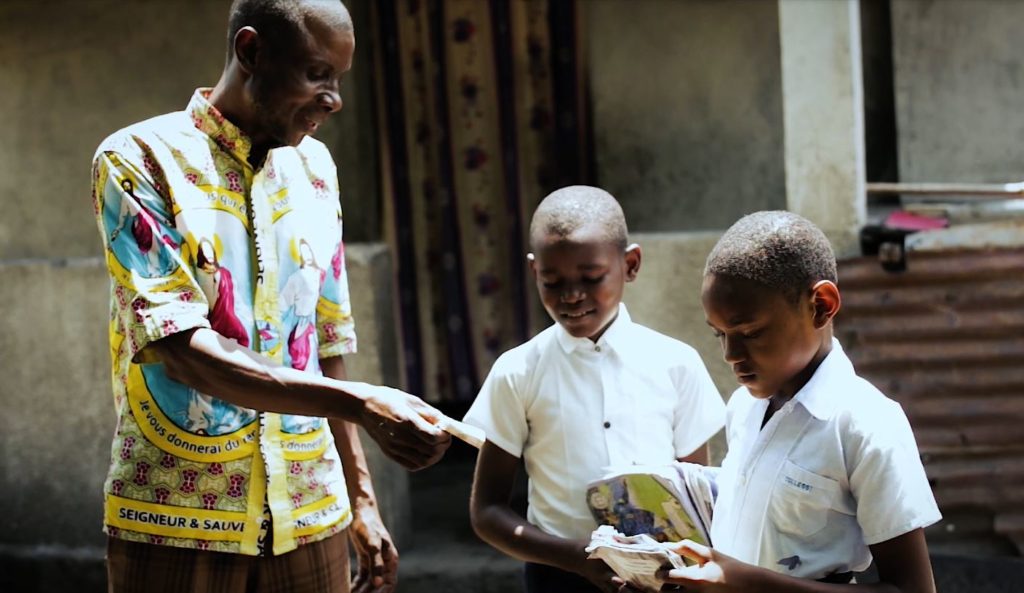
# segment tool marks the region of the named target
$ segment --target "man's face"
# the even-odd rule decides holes
[[[351,67],[355,44],[353,33],[327,24],[312,16],[306,19],[306,36],[296,47],[268,56],[253,73],[251,84],[255,111],[256,129],[249,131],[255,144],[266,144],[271,148],[279,146],[297,146],[305,136],[314,134],[330,114],[341,109],[340,87],[343,76]]]
[[[633,279],[639,266],[639,252],[624,252],[620,246],[602,235],[599,228],[590,226],[579,229],[567,238],[548,236],[534,241],[535,250],[530,264],[542,302],[549,315],[572,336],[589,338],[596,341],[615,317],[623,294],[624,283]]]
[[[707,322],[719,339],[725,360],[731,367],[738,380],[756,398],[767,398],[778,395],[784,398],[792,397],[810,378],[807,371],[821,346],[822,337],[814,322],[814,309],[808,291],[795,304],[780,292],[753,281],[725,276],[710,275],[704,278],[701,298]]]

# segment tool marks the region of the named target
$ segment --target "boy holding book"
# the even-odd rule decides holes
[[[832,333],[832,320],[840,308],[835,258],[826,236],[812,223],[790,212],[755,212],[741,219],[725,233],[708,257],[701,297],[707,320],[721,343],[723,354],[742,386],[731,396],[727,411],[728,454],[723,462],[711,531],[712,548],[686,541],[676,551],[698,564],[666,572],[666,581],[697,591],[829,592],[846,590],[855,572],[864,571],[874,558],[881,583],[862,586],[861,591],[934,593],[935,588],[923,528],[941,519],[928,483],[910,425],[901,407],[859,376]]]
[[[464,420],[485,430],[488,438],[478,457],[471,501],[471,521],[478,535],[496,548],[524,561],[527,593],[613,591],[623,585],[601,560],[587,560],[586,548],[596,524],[586,503],[587,484],[601,477],[606,467],[634,464],[665,465],[679,459],[706,463],[706,441],[723,426],[724,405],[697,352],[691,347],[633,322],[621,301],[625,283],[636,278],[642,260],[638,245],[628,245],[626,224],[620,206],[610,194],[594,187],[576,186],[559,189],[541,201],[530,226],[531,253],[528,257],[542,302],[555,324],[528,342],[501,355]],[[509,499],[520,458],[524,459],[529,482],[527,519],[510,508]]]

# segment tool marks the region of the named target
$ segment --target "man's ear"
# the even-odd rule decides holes
[[[526,258],[528,262],[531,272],[536,273],[536,259],[534,254],[531,252],[526,254]]]
[[[624,255],[626,265],[625,282],[632,282],[637,276],[641,266],[642,258],[642,252],[639,244],[633,243],[626,248]]]
[[[839,311],[841,307],[841,298],[839,290],[837,286],[834,282],[827,280],[821,280],[812,287],[811,300],[814,312],[814,324],[816,329],[820,329],[826,326],[834,317]]]
[[[252,26],[244,26],[235,35],[233,42],[234,56],[242,71],[249,75],[255,71],[259,58],[260,52],[262,48],[262,41],[257,31]]]

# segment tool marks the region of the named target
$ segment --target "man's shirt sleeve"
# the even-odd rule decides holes
[[[322,359],[356,352],[357,344],[354,320],[352,314],[345,261],[345,250],[342,227],[342,212],[339,204],[336,213],[337,231],[333,239],[335,246],[334,254],[325,276],[317,306],[316,324],[319,341],[318,357]],[[333,194],[337,199],[336,182]]]
[[[118,152],[102,151],[94,158],[92,188],[95,214],[105,250],[105,257],[112,284],[112,322],[123,336],[122,349],[132,358],[146,363],[145,346],[180,331],[209,326],[207,300],[182,255],[183,238],[175,227],[170,206],[155,186],[154,180]]]

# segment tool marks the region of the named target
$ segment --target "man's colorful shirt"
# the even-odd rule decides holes
[[[351,514],[341,463],[325,419],[256,412],[171,380],[146,346],[169,335],[195,328],[208,328],[280,363],[306,372],[320,373],[318,360],[355,351],[356,342],[348,295],[336,170],[327,148],[308,137],[298,147],[273,149],[257,171],[248,164],[251,141],[206,100],[209,90],[197,90],[186,110],[138,123],[107,138],[98,149],[93,164],[93,201],[111,278],[110,338],[114,395],[118,420],[105,492],[105,530],[112,536],[137,541],[257,555],[267,529],[273,529],[273,553],[279,554],[339,532],[349,524]]]

